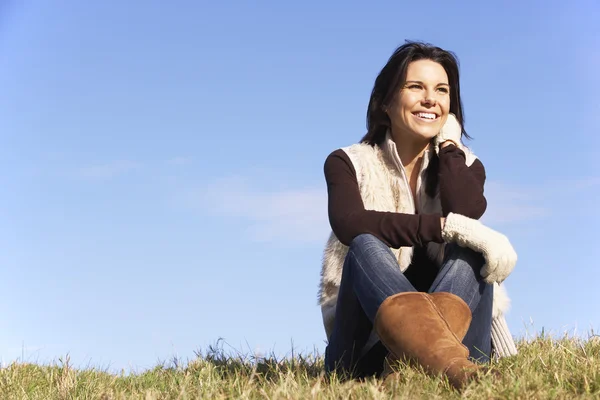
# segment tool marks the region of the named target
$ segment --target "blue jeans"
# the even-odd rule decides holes
[[[352,242],[345,260],[337,303],[334,328],[325,352],[325,367],[328,372],[336,370],[341,373],[349,373],[354,376],[363,376],[381,373],[387,351],[380,342],[362,357],[363,349],[372,330],[374,319],[379,307],[387,297],[399,293],[417,291],[411,282],[400,270],[396,259],[391,251],[382,241],[370,234],[363,234],[356,237]],[[445,246],[445,260],[437,272],[428,292],[450,292],[462,298],[470,308],[472,315],[472,321],[463,342],[469,350],[471,359],[481,362],[488,362],[491,352],[491,332],[493,287],[481,279],[480,270],[485,261],[481,254],[454,244],[450,244]]]

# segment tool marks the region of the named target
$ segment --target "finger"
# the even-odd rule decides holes
[[[490,274],[489,266],[490,265],[486,263],[481,269],[480,271],[480,275],[485,278],[487,276]]]
[[[495,276],[492,274],[491,274],[484,278],[484,281],[489,284],[493,284],[496,280]]]

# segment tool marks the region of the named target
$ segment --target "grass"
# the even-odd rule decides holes
[[[461,395],[453,390],[444,379],[428,377],[417,369],[403,365],[395,380],[386,384],[375,378],[361,382],[353,381],[342,382],[334,377],[328,381],[323,374],[323,359],[317,355],[297,356],[279,361],[272,356],[258,359],[241,355],[228,355],[221,347],[209,348],[206,353],[183,365],[175,361],[135,375],[116,375],[92,368],[77,370],[71,367],[67,358],[49,366],[15,363],[0,370],[0,399],[206,399],[377,399],[400,398],[419,399],[458,398],[481,399],[600,399],[600,339],[594,336],[589,340],[567,337],[556,339],[549,337],[539,337],[529,341],[519,341],[519,355],[494,362],[496,367],[504,377],[497,381],[485,376],[481,382],[471,384]]]

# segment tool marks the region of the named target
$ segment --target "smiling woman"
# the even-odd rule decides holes
[[[466,136],[460,91],[458,62],[452,53],[424,43],[408,42],[395,51],[376,79],[367,111],[367,132],[360,143],[336,150],[329,155],[324,167],[328,190],[328,212],[332,231],[324,253],[319,296],[328,343],[325,362],[328,372],[336,371],[348,376],[389,375],[396,360],[407,359],[417,362],[431,374],[444,374],[457,389],[479,376],[492,355],[503,356],[515,354],[516,349],[503,315],[508,302],[502,283],[515,266],[517,257],[507,237],[479,223],[487,204],[484,194],[485,172],[483,164],[460,140]]]
[[[443,67],[436,62],[429,60],[419,60],[409,64],[406,74],[406,81],[400,92],[386,109],[386,113],[390,119],[392,131],[398,135],[395,139],[404,143],[410,141],[420,141],[424,138],[430,139],[436,136],[441,128],[442,117],[448,117],[450,103],[448,77]]]

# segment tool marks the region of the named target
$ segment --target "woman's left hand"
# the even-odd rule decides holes
[[[439,153],[439,149],[448,145],[452,143],[457,146],[459,146],[462,133],[462,129],[454,114],[450,113],[447,118],[447,120],[434,140],[435,148],[436,153]]]
[[[455,213],[449,213],[447,217],[441,221],[442,227],[442,236],[445,242],[454,242],[463,247],[466,247],[482,254],[485,260],[485,263],[480,271],[483,278],[487,283],[502,283],[510,274],[514,268],[517,262],[517,254],[506,236],[484,225],[480,221]]]

